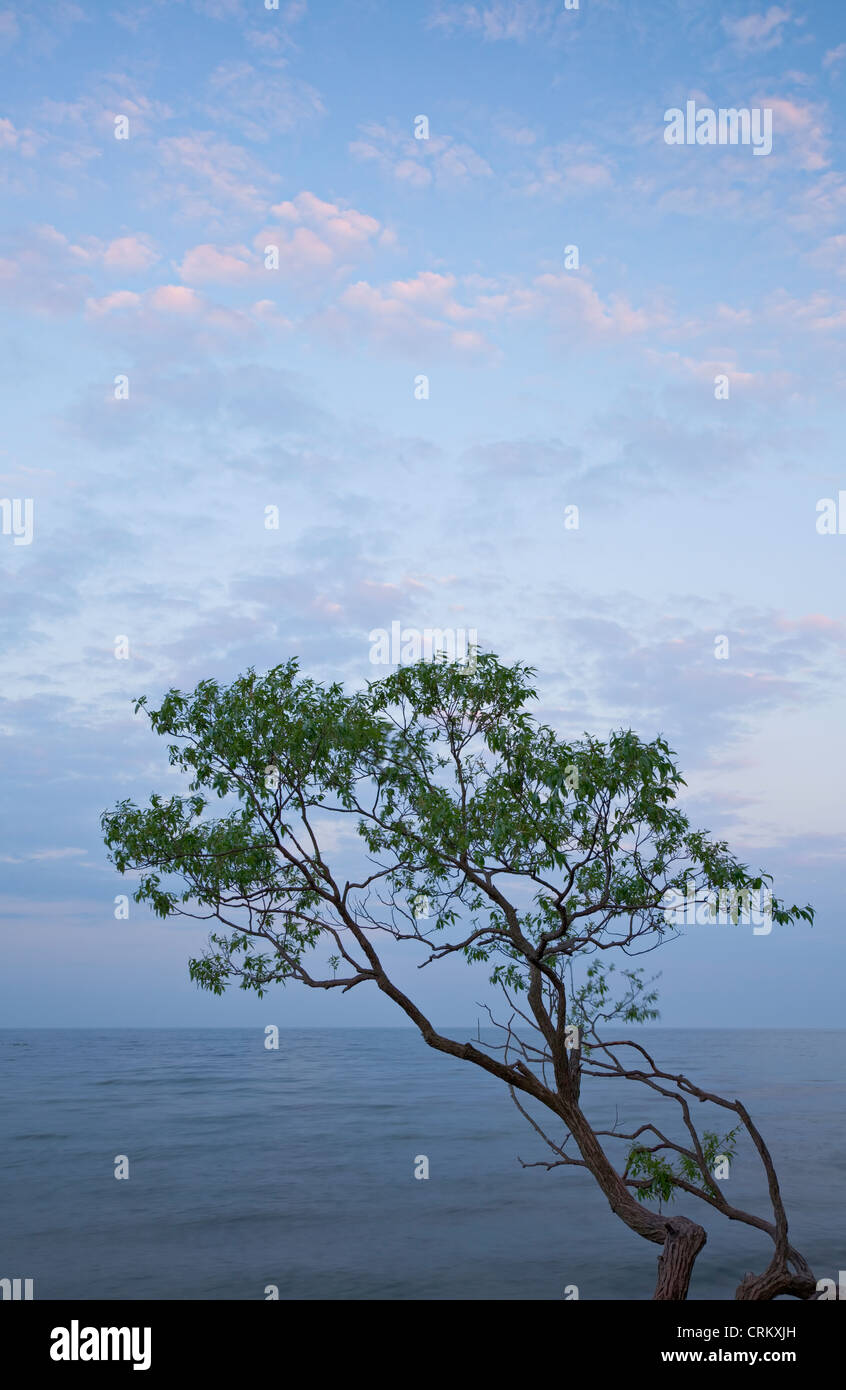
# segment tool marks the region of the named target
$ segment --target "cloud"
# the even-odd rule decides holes
[[[843,623],[819,622],[819,614],[791,619],[779,611],[690,595],[668,595],[660,605],[645,605],[620,593],[605,602],[585,593],[558,603],[560,615],[551,626],[550,639],[567,652],[573,680],[585,686],[590,704],[645,731],[661,729],[674,745],[685,744],[685,760],[701,760],[750,728],[750,721],[807,706],[821,706],[836,692],[843,651]],[[715,637],[729,638],[728,659],[715,660]]]
[[[69,848],[60,848],[30,851],[19,856],[0,856],[0,862],[4,863],[17,864],[30,861],[47,861],[83,857],[88,854],[88,850],[84,848]]]
[[[811,232],[816,231],[821,223],[841,220],[846,210],[846,176],[836,171],[828,170],[803,191],[797,201],[798,211],[792,214],[791,221],[798,227]]]
[[[75,243],[49,223],[31,229],[20,238],[11,255],[0,257],[0,290],[7,302],[42,313],[63,315],[77,309],[92,292],[94,275],[101,271],[111,275],[141,274],[155,264],[159,256],[149,239],[142,236],[125,236],[106,242],[96,237],[84,237]]]
[[[517,439],[495,441],[471,446],[462,456],[462,466],[491,478],[510,480],[532,477],[540,479],[557,478],[569,485],[583,469],[583,450],[558,439]]]
[[[219,21],[223,21],[244,18],[246,14],[244,0],[193,0],[193,7],[198,13]]]
[[[684,375],[713,389],[717,375],[728,377],[732,396],[739,386],[745,391],[766,389],[782,398],[790,380],[789,374],[782,372],[755,372],[742,370],[738,367],[736,353],[726,350],[725,355],[700,358],[676,352],[656,352],[649,348],[646,355],[666,368],[674,368]],[[747,322],[747,317],[742,312],[732,316],[740,324]]]
[[[841,233],[826,238],[807,258],[810,264],[835,273],[841,277],[846,275],[846,234]]]
[[[266,75],[244,60],[230,60],[219,65],[208,78],[209,100],[205,107],[206,114],[221,122],[233,125],[245,139],[266,143],[273,135],[288,134],[293,130],[311,122],[325,113],[325,107],[318,91],[305,82],[284,75],[277,69],[270,75]]]
[[[371,123],[360,127],[365,138],[350,142],[349,151],[358,161],[374,163],[385,173],[402,184],[410,187],[425,188],[434,182],[445,186],[466,184],[476,179],[489,179],[492,175],[491,166],[470,145],[456,140],[451,136],[431,132],[428,139],[417,139],[394,128]]]
[[[38,313],[61,316],[72,312],[78,308],[91,288],[90,253],[83,245],[75,245],[49,223],[29,230],[18,239],[16,245],[8,249],[11,253],[0,257],[0,294],[6,303]]]
[[[30,129],[16,129],[12,121],[7,118],[0,118],[0,149],[16,151],[26,158],[30,158],[36,154],[39,148],[44,142],[44,138]]]
[[[563,7],[544,0],[489,0],[489,3],[472,3],[440,4],[429,18],[428,26],[450,33],[456,30],[464,30],[479,36],[489,42],[508,40],[523,42],[534,35],[548,34],[554,27]]]
[[[304,191],[270,209],[278,220],[255,236],[252,249],[245,243],[218,245],[207,241],[187,249],[177,267],[182,285],[165,284],[138,290],[125,284],[112,288],[96,280],[146,274],[161,258],[148,238],[132,234],[107,242],[91,236],[73,242],[50,224],[36,230],[14,256],[0,258],[0,290],[9,301],[60,314],[84,305],[89,322],[126,328],[132,322],[148,333],[166,316],[237,336],[263,325],[288,329],[291,323],[276,307],[270,292],[274,278],[264,259],[268,247],[278,247],[280,272],[300,287],[309,279],[323,291],[330,276],[335,282],[373,248],[392,244],[389,232],[371,215]],[[380,285],[361,278],[342,288],[331,305],[302,323],[302,330],[338,344],[350,344],[358,333],[377,346],[415,355],[420,347],[464,360],[497,359],[499,350],[489,335],[514,323],[538,323],[560,339],[584,342],[620,339],[669,326],[669,314],[659,306],[637,306],[618,292],[602,297],[585,271],[541,274],[529,282],[427,270]],[[205,298],[196,287],[212,285],[255,287],[266,286],[250,307],[230,310]]]
[[[782,32],[783,26],[791,20],[792,16],[790,11],[779,6],[771,6],[766,13],[753,13],[737,19],[722,17],[722,26],[736,47],[745,52],[757,50],[766,51],[781,45],[783,37]]]
[[[131,398],[117,403],[109,386],[101,381],[76,394],[74,402],[63,410],[58,423],[65,442],[77,442],[85,458],[96,457],[96,452],[118,450],[136,476],[166,487],[173,457],[181,459],[180,475],[189,489],[201,484],[224,499],[227,489],[242,497],[245,479],[259,479],[262,490],[276,477],[282,461],[292,475],[307,477],[315,469],[325,474],[329,465],[318,467],[317,458],[326,441],[328,416],[303,394],[302,384],[293,374],[252,361],[248,366],[220,368],[213,356],[185,358],[185,339],[189,334],[203,331],[203,323],[159,314],[157,335],[142,343],[132,325],[140,305],[130,303],[124,337],[140,367],[130,367]],[[107,507],[118,504],[111,485],[102,485],[101,494]],[[133,555],[130,571],[138,578],[147,571],[139,557]],[[202,539],[212,521],[212,514],[198,529]],[[104,551],[104,563],[114,556],[111,542]],[[86,534],[94,529],[86,517]],[[172,351],[161,351],[162,342]],[[195,364],[186,370],[186,359]],[[210,483],[210,469],[217,481]]]
[[[244,37],[249,45],[259,51],[266,53],[277,53],[287,49],[293,49],[297,47],[291,33],[295,25],[305,17],[308,7],[305,0],[289,0],[289,4],[283,4],[278,12],[274,16],[273,28],[260,27],[245,30]]]
[[[101,268],[112,274],[140,274],[159,261],[160,255],[148,237],[129,235],[106,242],[94,236],[81,237],[78,243],[72,243],[57,229],[47,226],[40,229],[42,235],[49,235],[54,247],[62,247],[75,263]]]
[[[384,287],[376,287],[363,280],[348,286],[335,305],[311,321],[313,328],[337,346],[344,346],[363,336],[379,347],[392,351],[397,350],[419,361],[421,352],[438,352],[461,358],[490,358],[494,350],[478,329],[468,324],[476,315],[473,308],[462,303],[455,297],[456,277],[432,272],[422,272],[407,281],[395,281]]]
[[[526,147],[534,145],[537,140],[537,133],[514,115],[498,117],[495,124],[496,131],[500,138],[510,145],[518,147]]]
[[[115,239],[108,244],[102,254],[102,264],[108,272],[118,274],[130,274],[141,273],[148,269],[160,259],[159,255],[148,238],[141,236],[126,236]]]
[[[621,502],[629,490],[649,495],[692,485],[706,473],[716,484],[753,470],[774,453],[774,438],[755,429],[745,430],[734,417],[728,421],[711,415],[698,422],[692,410],[699,399],[713,405],[713,388],[707,396],[697,389],[696,397],[683,396],[674,383],[666,405],[647,407],[624,403],[598,414],[588,426],[586,447],[596,462],[587,476],[594,497],[605,497],[605,505],[617,506],[618,479],[625,478],[626,488],[619,494]]]
[[[196,284],[208,283],[229,284],[241,284],[258,274],[258,263],[248,247],[242,245],[222,248],[206,243],[194,247],[186,252],[178,268],[181,279]]]
[[[653,328],[669,326],[670,319],[666,309],[636,308],[624,295],[613,293],[604,300],[584,273],[565,272],[537,275],[529,287],[512,289],[507,296],[507,312],[518,319],[527,318],[542,320],[554,333],[571,335],[575,331],[584,332],[595,340],[625,338]]]
[[[624,295],[611,294],[604,300],[584,273],[541,274],[525,285],[516,279],[495,280],[474,275],[461,277],[445,272],[422,271],[413,277],[376,287],[363,279],[345,288],[334,305],[311,320],[310,328],[339,346],[349,346],[359,334],[385,349],[396,350],[419,361],[421,351],[440,352],[468,360],[500,360],[501,353],[490,333],[521,323],[539,324],[569,350],[589,342],[598,343],[620,339],[670,325],[669,313],[662,308],[635,307]]]
[[[584,144],[564,143],[539,150],[534,158],[534,168],[526,178],[523,191],[531,195],[551,192],[564,196],[571,196],[609,188],[613,183],[612,168],[606,156],[599,154],[592,145]]]
[[[13,10],[5,10],[0,13],[0,46],[9,47],[16,42],[20,34],[19,22]]]
[[[182,215],[204,221],[219,222],[231,214],[242,216],[261,214],[267,207],[269,189],[278,179],[242,147],[231,143],[208,130],[164,138],[159,142],[158,152],[167,187],[158,193],[159,201],[178,202]]]
[[[87,303],[87,311],[93,316],[97,317],[117,311],[134,308],[141,304],[141,295],[132,291],[115,291],[99,299],[90,299]]]
[[[87,299],[85,305],[86,318],[93,324],[102,326],[124,338],[137,351],[139,345],[138,336],[152,338],[172,351],[181,350],[190,342],[197,348],[207,348],[226,340],[236,340],[251,336],[256,330],[256,320],[247,312],[233,310],[214,303],[198,292],[183,285],[166,284],[140,293],[123,290]]]
[[[291,201],[286,201],[271,208],[272,214],[288,225],[307,225],[316,229],[324,241],[338,250],[349,248],[358,249],[369,242],[381,230],[377,219],[350,208],[342,208],[337,204],[324,201],[308,191],[303,191]]]
[[[264,261],[267,247],[273,247],[278,251],[279,270],[284,274],[314,276],[343,271],[362,259],[375,245],[392,246],[393,234],[374,217],[338,203],[324,201],[311,192],[303,191],[292,199],[273,205],[270,211],[276,222],[264,228],[254,239],[260,273],[267,277]]]
[[[172,110],[167,104],[149,96],[140,89],[134,78],[125,73],[115,72],[93,81],[92,90],[72,101],[58,101],[47,97],[40,106],[40,116],[46,124],[60,128],[69,127],[81,134],[93,132],[101,137],[113,138],[115,116],[128,117],[130,138],[135,139],[151,136],[154,128],[172,116]]]
[[[773,110],[773,143],[785,137],[788,143],[790,160],[805,170],[814,171],[824,168],[829,162],[826,153],[828,140],[822,108],[809,104],[801,105],[789,99],[770,96],[761,98],[758,104]]]
[[[59,46],[71,37],[74,26],[80,23],[92,23],[92,16],[71,0],[58,0],[47,9],[37,3],[25,3],[21,0],[17,0],[16,6],[0,10],[0,49],[7,49],[20,42],[19,57],[23,60],[50,58]]]
[[[815,291],[804,297],[793,296],[782,290],[772,295],[766,304],[766,316],[771,323],[783,329],[786,325],[790,331],[804,330],[814,334],[836,331],[846,327],[846,299],[836,299],[827,291]]]
[[[838,67],[846,58],[846,43],[839,45],[825,53],[822,62],[823,69],[832,69]]]

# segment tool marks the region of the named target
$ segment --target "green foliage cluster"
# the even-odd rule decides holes
[[[651,1201],[670,1203],[680,1189],[681,1179],[696,1186],[700,1194],[707,1197],[709,1193],[700,1161],[695,1153],[688,1151],[680,1153],[675,1164],[658,1152],[641,1144],[635,1144],[630,1151],[625,1165],[628,1177],[648,1179],[634,1190],[640,1202]],[[701,1146],[705,1169],[711,1175],[718,1158],[724,1157],[730,1160],[735,1156],[736,1138],[742,1126],[736,1126],[721,1138],[713,1131],[702,1131]]]
[[[268,986],[295,978],[322,938],[335,947],[340,933],[394,924],[398,905],[421,893],[431,902],[430,918],[408,933],[435,951],[444,937],[471,962],[489,964],[492,982],[524,991],[535,969],[548,981],[561,980],[576,960],[616,946],[649,946],[674,929],[665,919],[663,902],[669,890],[685,891],[692,877],[700,891],[760,889],[766,876],[751,874],[722,843],[693,828],[675,801],[683,781],[665,739],[643,740],[629,729],[567,741],[534,719],[528,707],[536,697],[532,669],[480,652],[473,670],[444,661],[421,661],[353,693],[303,677],[292,659],[260,676],[252,669],[227,685],[205,679],[189,694],[170,689],[156,709],[138,699],[155,732],[168,740],[169,763],[189,780],[188,794],[166,799],[154,794],[143,808],[126,799],[102,817],[106,845],[118,870],[139,875],[134,897],[163,918],[178,913],[217,918],[229,931],[212,936],[208,956],[190,966],[196,984],[219,994],[231,978],[262,994]],[[607,968],[596,960],[571,995],[571,1022],[614,1016],[633,1023],[654,1017],[654,997],[636,972],[624,971],[624,992],[612,1002]],[[353,824],[371,872],[357,883],[340,883],[329,864],[319,828],[330,817]],[[773,900],[773,921],[812,920],[812,911]],[[375,889],[383,917],[372,916]]]

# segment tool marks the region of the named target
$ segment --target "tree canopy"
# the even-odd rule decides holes
[[[567,741],[532,716],[535,671],[520,663],[508,665],[486,652],[466,667],[447,660],[419,661],[351,693],[302,676],[294,659],[260,676],[252,669],[227,685],[205,679],[189,695],[171,689],[156,709],[138,699],[156,733],[168,739],[169,762],[189,779],[187,794],[152,798],[143,809],[126,799],[102,817],[105,840],[117,870],[139,875],[134,897],[162,917],[180,914],[216,919],[208,951],[189,965],[196,984],[219,995],[231,982],[262,995],[274,984],[296,983],[326,991],[374,985],[404,1011],[429,1045],[478,1065],[506,1083],[521,1110],[528,1098],[552,1112],[558,1128],[551,1138],[524,1112],[555,1154],[548,1165],[589,1168],[618,1217],[662,1248],[656,1297],[685,1297],[693,1263],[706,1234],[693,1220],[652,1210],[682,1192],[769,1234],[774,1242],[773,1262],[763,1276],[748,1275],[737,1297],[772,1297],[771,1289],[813,1297],[811,1270],[787,1241],[787,1222],[769,1154],[746,1109],[663,1071],[640,1044],[603,1035],[609,1022],[640,1023],[656,1017],[656,992],[635,959],[680,930],[672,901],[737,902],[770,886],[770,876],[743,866],[725,842],[693,828],[677,801],[684,782],[666,740],[645,741],[630,729]],[[430,967],[453,955],[484,966],[507,1010],[496,1046],[445,1037],[391,975],[378,951],[386,938],[410,944]],[[649,1122],[631,1133],[595,1130],[579,1100],[585,1080],[615,1077],[630,1080],[676,1103],[682,1131],[670,1136]],[[738,1130],[746,1130],[765,1167],[773,1220],[733,1209],[712,1172],[716,1157],[732,1152]],[[688,1106],[693,1097],[733,1113],[732,1129],[698,1133]],[[769,892],[768,909],[775,924],[813,922],[813,908],[786,904]],[[358,847],[354,870],[339,872],[353,845]],[[611,1152],[619,1139],[628,1141],[622,1164]]]

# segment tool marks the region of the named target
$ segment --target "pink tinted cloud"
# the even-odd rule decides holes
[[[106,242],[92,236],[73,241],[50,223],[29,230],[23,243],[10,255],[2,258],[2,278],[19,305],[43,312],[62,314],[79,307],[92,294],[94,277],[101,272],[124,275],[142,273],[159,259],[158,253],[146,237],[129,235]]]
[[[112,274],[130,274],[141,273],[148,269],[161,258],[149,240],[142,236],[131,235],[114,239],[106,246],[102,256],[103,267]]]
[[[101,317],[116,311],[135,308],[141,303],[141,296],[135,292],[123,290],[113,292],[98,299],[92,298],[86,301],[86,310],[89,315],[95,317]]]
[[[780,6],[772,6],[765,12],[753,13],[737,18],[724,17],[721,22],[723,28],[735,45],[743,51],[766,50],[779,46],[782,42],[782,27],[792,19],[790,10]]]
[[[456,283],[454,277],[425,272],[410,280],[396,281],[380,288],[362,280],[346,287],[334,306],[311,321],[315,330],[340,346],[363,338],[384,349],[414,356],[425,350],[462,358],[490,357],[494,349],[478,330],[456,327],[457,323],[472,317],[472,308],[459,302],[452,292]]]
[[[256,319],[247,313],[226,308],[209,300],[198,292],[184,285],[165,284],[138,294],[124,289],[99,298],[89,298],[85,303],[86,316],[92,324],[99,324],[112,332],[142,334],[148,339],[161,339],[171,344],[174,334],[187,334],[191,340],[206,342],[214,340],[243,338],[256,331]]]
[[[7,118],[0,118],[0,149],[11,150],[16,152],[27,158],[34,156],[39,148],[44,142],[44,138],[29,128],[22,129],[16,128],[13,122]]]
[[[158,311],[168,313],[189,314],[193,315],[203,312],[206,303],[200,295],[185,286],[163,285],[150,292],[149,299],[152,308]]]
[[[6,300],[23,309],[51,315],[62,315],[77,309],[91,289],[91,271],[96,265],[96,238],[89,243],[73,243],[52,225],[46,225],[30,228],[8,254],[0,258],[0,281],[4,287]]]
[[[833,271],[839,276],[846,275],[846,234],[841,233],[827,238],[807,257],[810,264]]]
[[[563,12],[563,4],[554,4],[547,0],[489,0],[485,3],[467,3],[441,3],[430,17],[428,25],[447,31],[466,30],[489,42],[509,40],[523,43],[533,35],[548,33],[556,20]]]
[[[804,298],[791,297],[786,291],[782,290],[773,295],[766,307],[766,316],[771,322],[782,326],[786,323],[794,330],[800,329],[815,333],[825,333],[846,327],[846,300],[836,299],[825,291],[815,291]]]
[[[779,136],[786,138],[789,146],[789,158],[802,168],[811,171],[824,169],[830,162],[826,153],[828,141],[822,110],[817,106],[809,104],[800,104],[789,99],[769,96],[759,99],[760,107],[772,109],[774,152]]]
[[[94,83],[92,90],[72,101],[64,101],[48,98],[41,103],[40,112],[42,120],[51,127],[66,128],[77,131],[96,132],[98,136],[113,136],[115,117],[124,115],[129,123],[130,138],[137,138],[151,135],[157,125],[171,116],[173,112],[166,104],[147,96],[139,87],[134,78],[125,73],[114,72],[105,75]]]
[[[205,220],[220,221],[231,215],[260,215],[267,204],[267,190],[278,176],[273,175],[245,149],[217,136],[213,132],[203,131],[162,139],[157,146],[160,162],[167,181],[168,199],[176,203],[183,215]]]
[[[386,126],[370,123],[361,128],[365,138],[350,142],[349,151],[358,161],[374,163],[385,173],[407,186],[425,188],[434,181],[443,185],[462,185],[474,179],[491,177],[493,172],[488,162],[469,145],[456,140],[449,134],[433,130],[427,139],[416,139],[412,133],[393,126]]]
[[[472,275],[461,279],[452,274],[424,271],[413,277],[376,286],[363,279],[348,286],[331,308],[312,322],[337,342],[349,343],[357,333],[385,347],[413,354],[423,346],[430,350],[442,349],[463,358],[489,358],[499,352],[486,331],[489,327],[506,328],[510,322],[535,323],[555,334],[580,335],[581,340],[618,340],[670,325],[669,315],[663,310],[634,307],[623,295],[613,294],[604,299],[583,274],[566,273],[538,275],[529,285],[493,281]]]
[[[272,208],[271,212],[281,220],[289,223],[310,225],[317,229],[326,240],[338,247],[360,246],[366,244],[380,232],[380,224],[377,219],[351,208],[342,209],[336,204],[324,201],[309,191],[303,191],[292,200],[281,203]]]
[[[624,338],[654,328],[669,326],[669,316],[662,310],[649,310],[634,307],[623,295],[612,294],[605,300],[584,275],[569,272],[543,274],[535,278],[530,287],[513,291],[509,297],[508,312],[520,318],[541,319],[552,329],[581,330],[596,338]]]
[[[254,245],[261,258],[262,274],[268,247],[277,248],[280,269],[283,273],[312,275],[341,270],[362,259],[377,245],[391,246],[393,238],[377,219],[356,209],[325,201],[308,191],[303,191],[294,198],[274,205],[270,212],[277,222],[264,228],[254,239]]]
[[[846,60],[846,43],[842,43],[825,53],[822,65],[824,69],[832,69],[837,67]]]
[[[775,623],[776,628],[785,631],[800,631],[825,633],[834,638],[841,638],[846,636],[846,623],[829,617],[823,614],[808,614],[795,619],[790,619],[783,617],[778,618]]]
[[[256,273],[256,260],[248,248],[242,245],[221,248],[205,242],[188,250],[178,268],[181,279],[197,284],[205,283],[234,284],[243,283]]]
[[[523,191],[531,196],[545,194],[570,196],[588,194],[595,190],[609,188],[613,182],[612,170],[606,159],[589,144],[561,144],[540,149],[533,155],[530,170],[523,183]]]

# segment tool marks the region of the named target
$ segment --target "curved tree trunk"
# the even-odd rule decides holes
[[[788,1295],[807,1301],[816,1300],[818,1296],[817,1287],[812,1275],[792,1272],[784,1267],[772,1266],[759,1276],[748,1271],[735,1292],[735,1301],[769,1301],[781,1295]]]
[[[584,1162],[604,1192],[613,1211],[636,1233],[664,1247],[658,1261],[658,1276],[653,1300],[683,1301],[687,1298],[690,1280],[696,1258],[706,1243],[707,1234],[704,1228],[688,1218],[680,1215],[668,1217],[660,1216],[638,1202],[631,1194],[610,1162],[580,1108],[570,1103],[565,1112],[568,1126],[577,1143]]]
[[[658,1260],[658,1275],[653,1300],[686,1300],[691,1276],[696,1258],[706,1243],[707,1235],[704,1228],[684,1216],[675,1216],[666,1221],[667,1234],[663,1251]]]

